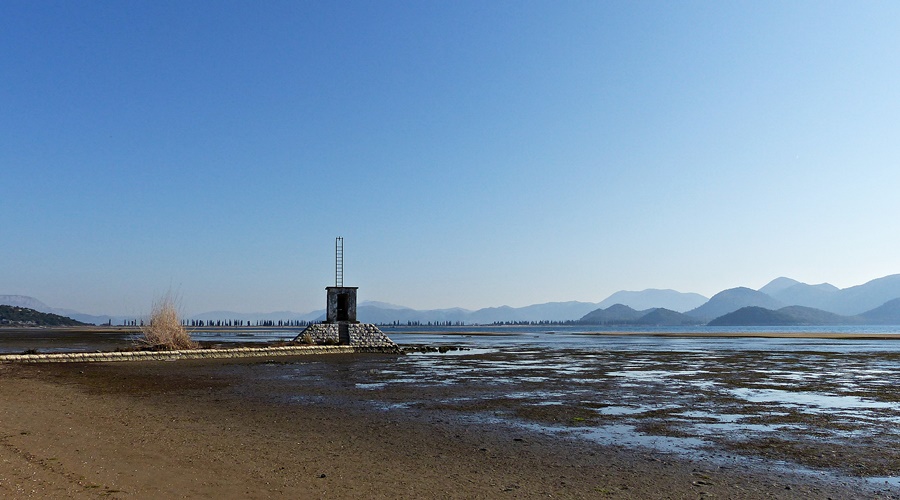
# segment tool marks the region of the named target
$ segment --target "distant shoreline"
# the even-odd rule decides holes
[[[871,340],[900,340],[900,333],[856,333],[822,332],[586,332],[574,334],[579,335],[626,336],[686,337],[733,338],[749,337],[756,338],[791,338],[824,339]]]
[[[641,331],[606,331],[602,332],[570,332],[571,335],[598,336],[640,336],[702,338],[739,338],[743,337],[764,338],[792,338],[825,339],[870,340],[900,340],[900,333],[861,333],[817,332],[663,332]],[[456,336],[510,336],[519,335],[516,333],[475,331],[471,332],[461,331],[448,332],[444,331],[410,331],[408,332],[391,332],[400,335],[433,335]]]
[[[799,332],[736,332],[714,331],[709,332],[693,331],[676,332],[642,331],[587,331],[583,332],[568,332],[574,335],[599,336],[642,336],[696,338],[787,338],[810,339],[860,340],[900,340],[900,333]],[[0,330],[0,335],[5,334],[93,334],[116,335],[141,334],[141,327],[119,326],[34,327],[10,327],[2,326]],[[451,328],[490,328],[498,331],[440,330],[440,326],[435,330],[391,331],[388,324],[388,333],[402,335],[483,336],[515,336],[519,333],[506,331],[507,325],[473,325]],[[243,332],[300,331],[303,327],[280,326],[264,327],[260,326],[222,327],[196,327],[187,329],[200,331]],[[554,331],[548,327],[548,331]]]

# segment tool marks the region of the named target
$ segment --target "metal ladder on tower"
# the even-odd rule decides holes
[[[343,287],[343,237],[336,237],[335,256],[335,262],[336,266],[335,271],[335,287]]]

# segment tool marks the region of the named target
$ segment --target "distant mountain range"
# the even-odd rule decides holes
[[[746,308],[754,308],[726,320],[744,322],[760,321],[764,325],[778,320],[790,324],[840,324],[866,322],[874,324],[900,324],[900,316],[895,319],[893,301],[900,298],[900,273],[873,280],[861,285],[840,289],[827,283],[811,285],[785,277],[776,278],[758,290],[742,287],[725,290],[708,299],[702,295],[666,289],[649,289],[641,291],[619,291],[599,303],[573,301],[538,304],[518,308],[506,306],[470,310],[459,308],[421,310],[380,302],[361,302],[356,310],[359,321],[384,324],[395,322],[487,324],[500,322],[577,321],[599,324],[703,324]],[[324,309],[304,313],[281,311],[266,313],[241,313],[229,311],[213,311],[191,316],[187,319],[209,321],[228,320],[253,321],[318,321],[324,319],[325,313]],[[56,314],[87,323],[101,324],[111,320],[115,325],[135,317],[121,315],[97,316],[51,307],[32,297],[17,295],[0,295],[0,304],[31,308],[41,312]],[[774,316],[759,309],[780,313]]]
[[[842,289],[826,283],[815,285],[806,284],[784,277],[774,280],[759,290],[777,300],[784,305],[794,305],[810,307],[842,315],[856,315],[875,308],[889,301],[900,297],[900,274],[896,274],[869,281],[864,284]]]
[[[594,325],[648,326],[670,326],[699,325],[705,323],[696,318],[666,308],[653,308],[639,311],[622,304],[615,304],[605,309],[598,309],[587,314],[580,319],[578,323]]]
[[[765,293],[744,287],[738,287],[720,292],[713,296],[704,304],[687,312],[687,315],[706,321],[734,311],[743,307],[753,306],[771,309],[777,309],[786,305]]]
[[[753,306],[747,306],[714,319],[707,324],[711,326],[825,326],[848,325],[900,325],[900,299],[894,299],[876,308],[858,315],[848,316],[839,315],[818,309],[801,306],[789,306],[774,310]]]
[[[663,308],[679,312],[685,312],[698,307],[707,302],[707,297],[696,293],[684,293],[669,289],[647,289],[642,291],[619,291],[597,304],[597,308],[607,308],[616,304],[621,304],[637,310],[646,310],[656,308]]]

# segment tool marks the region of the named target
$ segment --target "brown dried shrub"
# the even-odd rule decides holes
[[[142,327],[143,338],[139,339],[140,343],[158,350],[169,350],[192,349],[198,348],[198,344],[192,340],[188,332],[181,323],[178,312],[176,299],[170,291],[154,302],[148,326]]]

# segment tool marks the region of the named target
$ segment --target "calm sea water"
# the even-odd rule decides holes
[[[864,334],[900,334],[900,326],[862,326],[803,327],[708,327],[704,326],[639,328],[584,326],[519,326],[405,327],[382,327],[383,331],[400,345],[414,345],[419,344],[460,346],[474,348],[490,348],[528,345],[562,349],[582,348],[593,349],[653,349],[664,348],[752,350],[790,349],[839,351],[846,349],[885,352],[900,352],[900,340],[866,340],[715,337],[659,337],[651,334],[658,333],[813,333]],[[293,339],[303,328],[296,331],[274,330],[260,330],[249,333],[195,330],[191,335],[197,340],[232,342],[267,342]],[[646,333],[650,335],[609,336],[589,334],[606,332]]]

